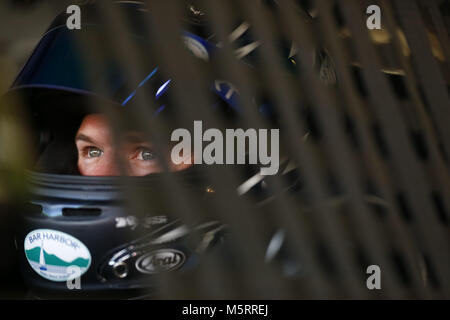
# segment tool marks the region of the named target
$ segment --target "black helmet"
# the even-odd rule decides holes
[[[73,143],[75,131],[86,114],[100,111],[91,105],[103,104],[117,111],[119,116],[128,117],[127,111],[138,107],[140,94],[152,98],[151,116],[170,124],[169,129],[179,126],[173,101],[168,93],[177,83],[167,76],[152,58],[153,49],[142,23],[147,16],[142,3],[125,1],[115,4],[123,14],[131,30],[128,38],[134,45],[140,59],[135,82],[123,69],[123,61],[116,59],[104,42],[105,26],[100,21],[98,8],[94,5],[82,6],[83,26],[81,30],[68,30],[66,26],[67,14],[61,14],[52,23],[7,94],[16,94],[23,98],[30,111],[38,152],[36,167],[29,172],[30,200],[20,216],[21,221],[16,236],[22,275],[36,297],[86,296],[129,297],[158,294],[158,275],[175,271],[180,274],[188,274],[200,264],[204,255],[219,247],[224,248],[225,225],[208,212],[197,211],[195,218],[186,224],[176,210],[179,205],[166,190],[176,185],[187,191],[189,195],[205,204],[213,202],[221,187],[211,183],[208,172],[217,168],[194,166],[180,172],[165,172],[142,177],[94,177],[80,176],[76,163],[77,151]],[[218,110],[233,120],[239,112],[238,93],[228,81],[213,79],[207,87],[214,112]],[[217,46],[197,34],[186,31],[182,35],[188,50],[202,61],[212,58]],[[246,183],[237,185],[240,194],[264,195],[262,179],[252,177],[260,171],[255,165],[245,168]],[[81,290],[69,290],[67,282],[80,277]],[[271,114],[268,108],[259,108],[256,104],[254,109],[266,116]],[[134,204],[132,199],[139,195],[145,204]],[[84,51],[85,45],[95,45],[98,50]],[[298,177],[292,177],[291,186],[298,186]],[[221,253],[226,257],[228,251],[224,249]],[[193,111],[193,118],[200,114]]]

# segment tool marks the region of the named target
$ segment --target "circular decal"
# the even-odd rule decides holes
[[[25,255],[30,265],[36,273],[49,280],[59,282],[70,280],[74,278],[79,277],[87,271],[91,262],[91,256],[89,250],[81,241],[70,235],[59,231],[47,229],[39,229],[31,232],[25,237],[24,245]]]

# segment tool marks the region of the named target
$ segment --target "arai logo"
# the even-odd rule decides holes
[[[74,273],[69,271],[75,269],[68,267],[75,266],[81,270],[81,275],[87,271],[91,262],[91,256],[89,250],[81,241],[70,235],[59,231],[47,229],[39,229],[31,232],[25,237],[24,245],[25,255],[31,267],[41,276],[52,281],[63,282],[80,276],[80,273]]]
[[[180,267],[185,261],[185,255],[180,251],[173,249],[161,249],[146,254],[140,257],[136,262],[136,268],[141,272],[151,274],[163,272],[170,271],[174,270]]]

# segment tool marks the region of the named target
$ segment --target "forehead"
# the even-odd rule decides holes
[[[89,114],[84,118],[78,131],[78,134],[82,133],[84,135],[93,137],[108,138],[112,135],[112,130],[111,125],[108,119],[105,115],[101,114]],[[121,135],[127,142],[134,143],[144,142],[145,141],[143,133],[142,133],[137,130],[127,130],[124,135]]]
[[[86,135],[110,135],[110,124],[105,115],[99,114],[91,114],[84,117],[80,126],[78,133],[82,133]]]

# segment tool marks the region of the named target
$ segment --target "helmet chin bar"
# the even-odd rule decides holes
[[[30,201],[34,204],[25,207],[20,215],[20,227],[16,233],[16,241],[24,279],[36,297],[72,297],[76,295],[99,297],[115,295],[124,298],[136,297],[135,288],[151,292],[157,276],[169,272],[186,272],[197,266],[201,259],[213,246],[221,241],[226,229],[222,223],[215,221],[209,221],[191,226],[183,225],[181,221],[167,216],[166,204],[156,205],[158,194],[155,198],[154,205],[147,216],[132,217],[124,204],[120,189],[120,178],[106,177],[91,177],[30,173],[31,196]],[[68,289],[65,281],[59,281],[51,271],[63,260],[69,262],[74,259],[67,257],[67,251],[51,249],[52,246],[67,243],[57,239],[71,239],[74,247],[85,247],[88,253],[84,256],[89,260],[89,265],[81,276],[82,290],[75,292]],[[144,177],[148,179],[128,178],[136,183],[146,183],[150,194],[161,188],[159,178]],[[32,258],[27,241],[41,250],[41,259]],[[34,268],[37,263],[42,267]]]
[[[71,297],[75,295],[99,297],[114,295],[124,298],[133,298],[142,294],[138,289],[144,291],[151,296],[157,296],[159,292],[159,277],[168,274],[175,276],[187,276],[198,271],[201,265],[212,255],[220,260],[222,264],[234,264],[233,251],[230,246],[230,227],[210,212],[197,213],[196,222],[184,222],[172,211],[168,211],[167,204],[160,205],[156,203],[161,196],[155,195],[156,190],[161,190],[161,180],[164,174],[145,177],[91,177],[34,173],[30,173],[31,194],[30,198],[34,206],[29,206],[20,214],[21,224],[16,236],[23,276],[35,296],[43,298],[48,297]],[[24,239],[31,234],[46,233],[60,234],[79,240],[89,251],[91,259],[89,268],[81,276],[82,290],[75,292],[67,289],[65,282],[57,282],[46,279],[32,269],[25,253]],[[122,201],[124,196],[120,188],[122,178],[142,187],[148,195],[154,197],[148,216],[131,216]],[[213,197],[219,192],[214,186],[202,181],[195,167],[185,172],[169,173],[181,179],[200,193],[205,199]],[[285,249],[275,247],[284,245],[269,232],[266,237],[270,258],[267,263],[277,263],[279,256],[283,256]],[[259,194],[264,195],[260,182],[252,185],[243,196]],[[280,168],[280,174],[292,174],[297,170],[288,170],[288,161],[284,160]],[[276,177],[267,177],[264,182],[270,185],[270,180]],[[45,242],[51,236],[46,234]],[[44,242],[43,247],[50,247]],[[205,170],[213,169],[205,166]]]

